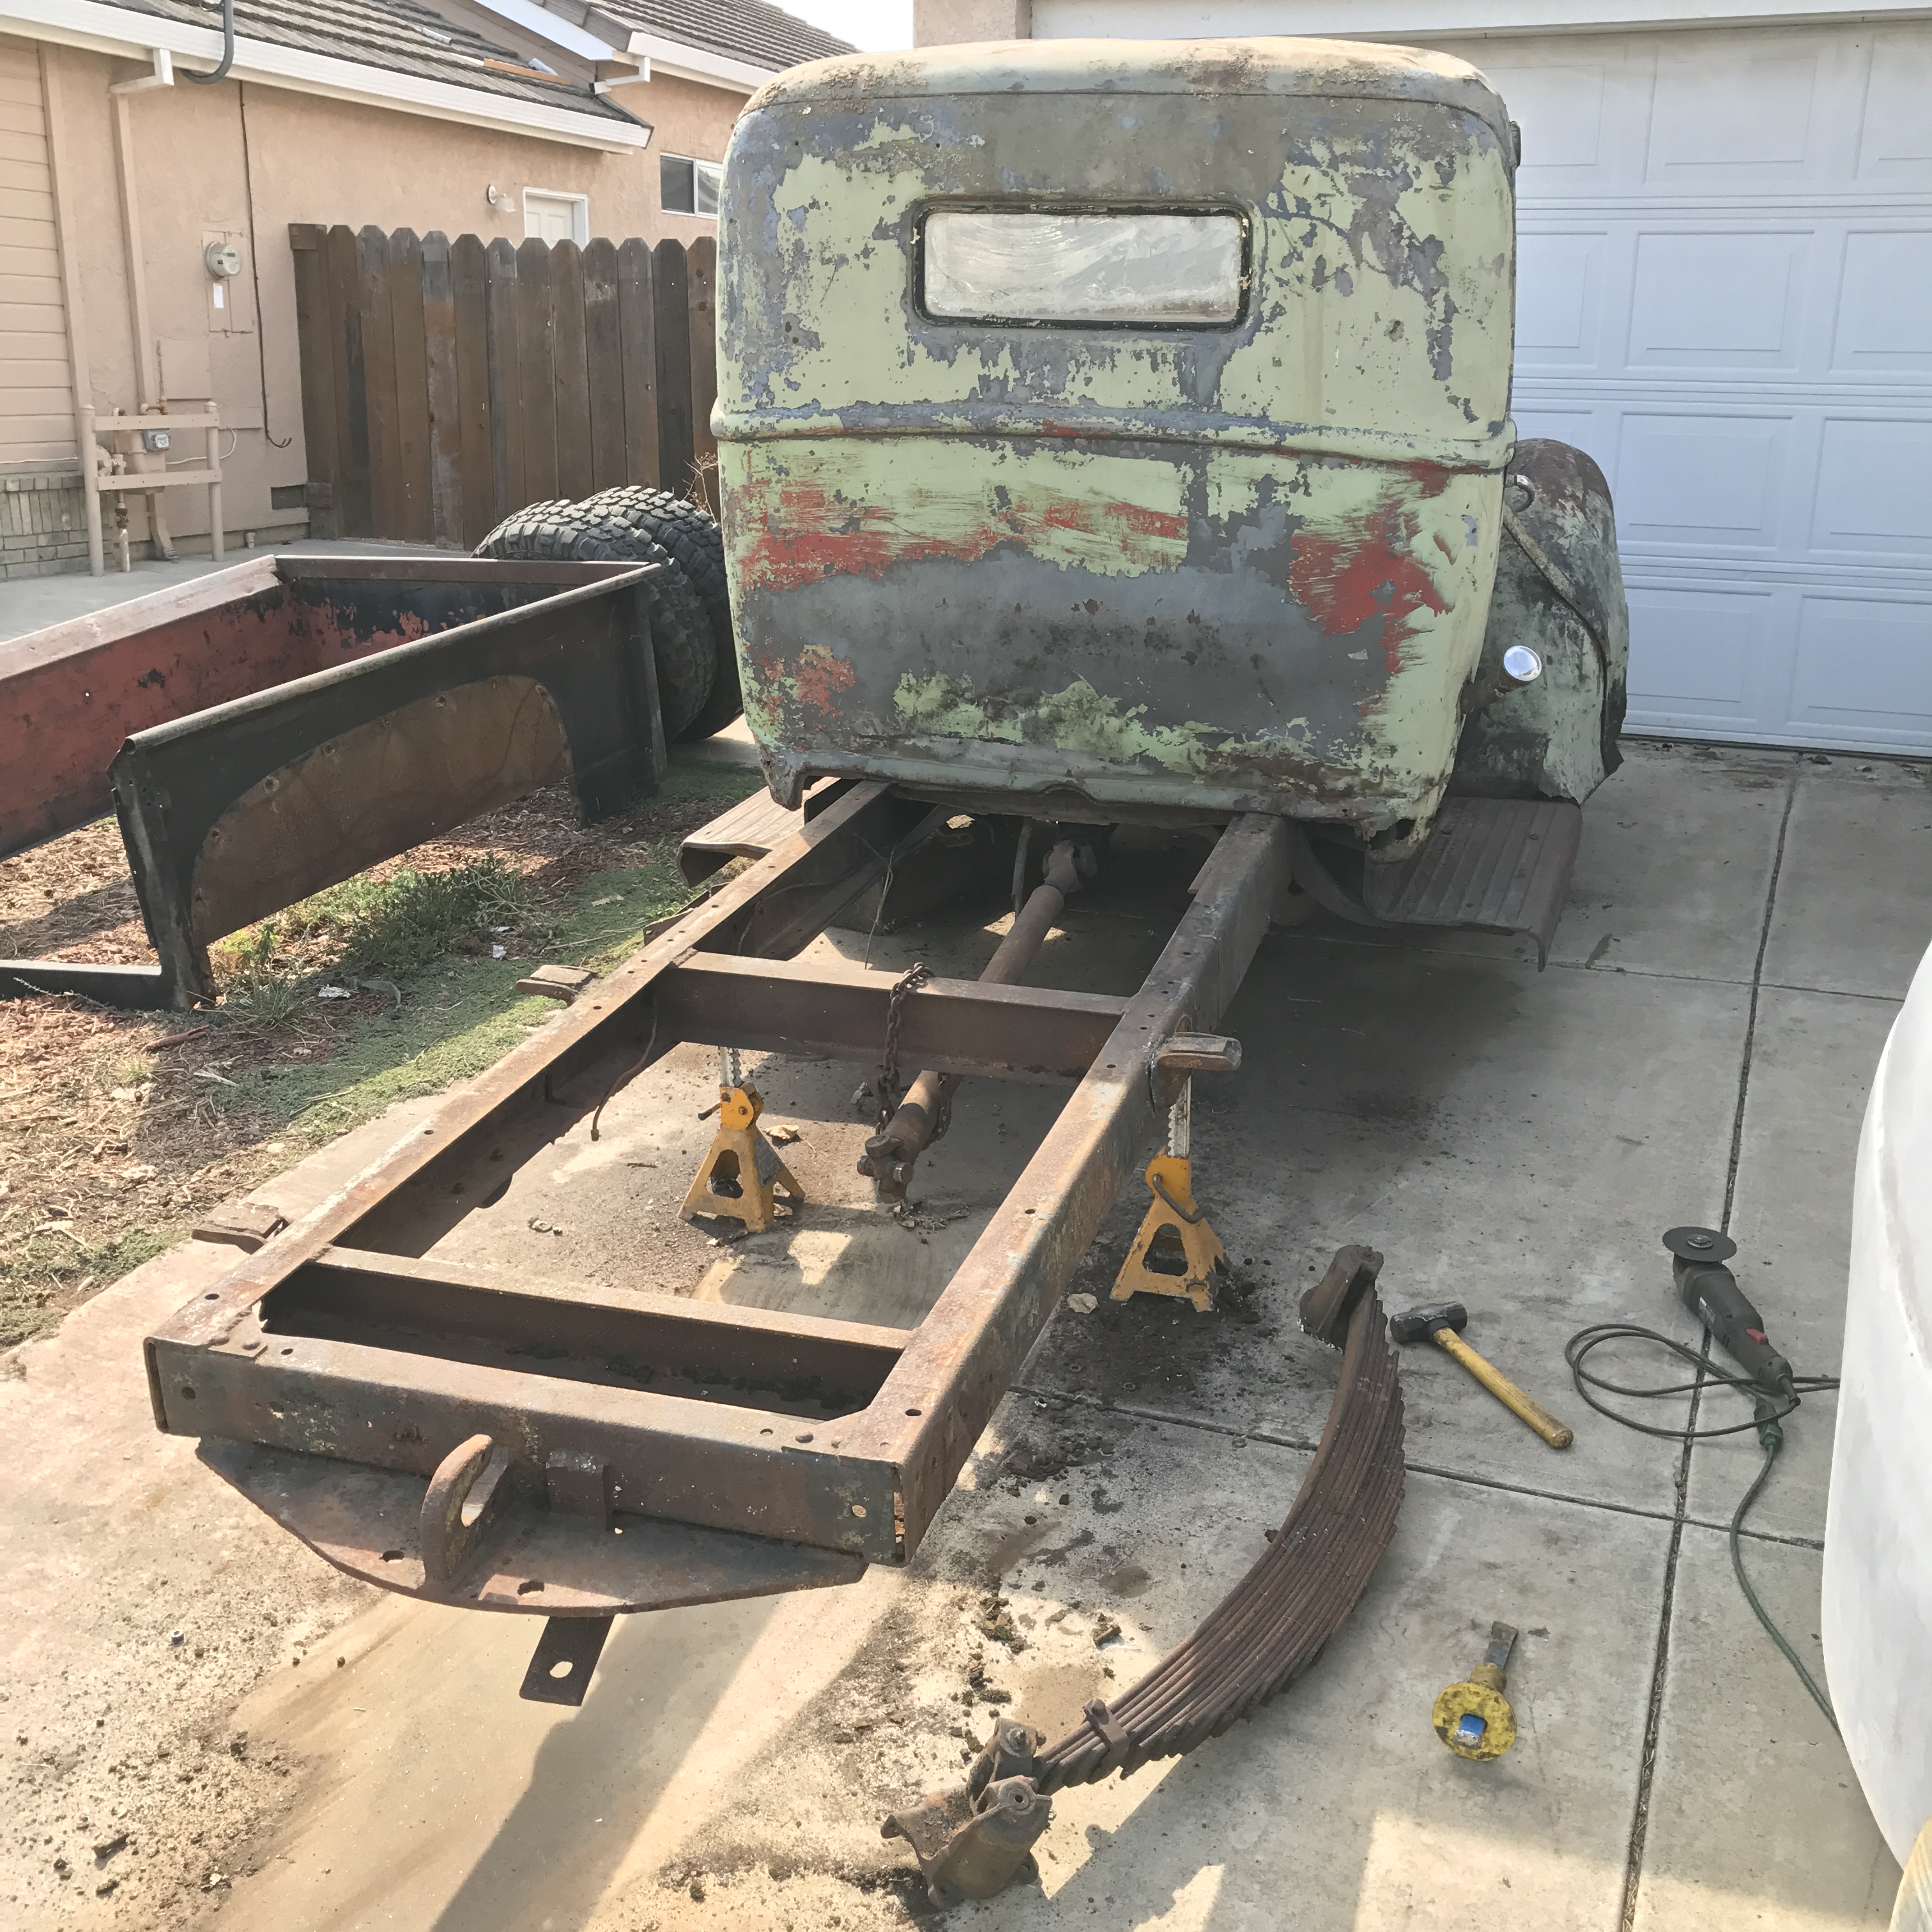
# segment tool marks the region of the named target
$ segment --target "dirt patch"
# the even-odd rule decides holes
[[[222,942],[215,955],[224,995],[217,1007],[197,1013],[123,1014],[73,996],[0,1000],[0,1347],[16,1344],[186,1234],[213,1205],[260,1184],[397,1098],[442,1088],[485,1067],[555,1009],[514,992],[515,980],[544,958],[603,966],[634,948],[644,928],[688,898],[674,862],[676,842],[760,782],[749,768],[693,761],[680,765],[663,793],[637,812],[583,829],[568,791],[554,788],[502,808]],[[109,820],[0,862],[0,957],[152,962],[116,827]],[[516,904],[477,930],[416,928],[418,946],[408,974],[358,976],[344,949],[369,926],[313,910],[393,903],[410,874],[434,880],[464,870],[478,880],[508,880]]]

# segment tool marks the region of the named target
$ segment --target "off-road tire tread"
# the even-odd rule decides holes
[[[507,518],[477,546],[476,555],[501,560],[555,562],[615,561],[656,563],[664,567],[642,585],[650,620],[661,712],[666,738],[678,738],[706,710],[717,674],[713,622],[698,590],[676,556],[638,526],[592,510],[594,499],[582,503],[556,500],[531,505]]]
[[[661,546],[679,563],[700,596],[711,625],[716,658],[712,689],[704,706],[678,736],[688,742],[709,736],[731,722],[742,711],[742,698],[728,590],[722,534],[717,524],[704,507],[663,489],[629,484],[610,488],[584,500],[584,506],[640,531]]]

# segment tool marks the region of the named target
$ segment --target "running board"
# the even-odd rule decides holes
[[[1533,937],[1538,946],[1539,968],[1544,965],[1564,904],[1580,838],[1581,808],[1572,802],[1450,796],[1444,802],[1428,838],[1412,857],[1393,864],[1370,864],[1364,868],[1364,900],[1368,910],[1388,924],[1460,928]]]

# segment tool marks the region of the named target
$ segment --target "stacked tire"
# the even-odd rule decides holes
[[[661,566],[642,586],[650,620],[662,714],[667,738],[690,741],[712,735],[740,715],[742,702],[727,590],[722,532],[704,508],[662,490],[622,485],[580,500],[534,503],[503,520],[477,548],[477,556],[507,560],[648,562]]]

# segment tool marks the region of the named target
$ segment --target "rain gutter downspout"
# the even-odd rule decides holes
[[[234,0],[222,0],[223,52],[217,68],[205,74],[184,69],[183,77],[194,85],[212,86],[225,79],[231,68],[236,54]]]
[[[153,50],[153,74],[110,86],[114,103],[116,154],[119,178],[130,316],[134,334],[136,399],[140,414],[148,414],[159,400],[142,265],[139,200],[134,168],[129,98],[131,94],[174,85],[171,55],[166,49]],[[160,491],[150,491],[144,495],[154,544],[165,560],[176,560]]]

